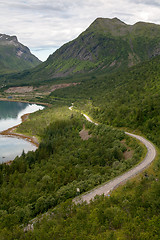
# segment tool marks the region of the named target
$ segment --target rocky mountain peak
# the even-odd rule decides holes
[[[34,67],[38,65],[41,61],[30,52],[29,48],[25,46],[19,42],[16,36],[12,36],[4,34],[0,34],[0,73],[20,71]]]
[[[127,24],[115,17],[111,19],[107,18],[98,18],[82,33],[75,39],[65,44],[60,48],[58,49],[43,63],[32,73],[35,78],[41,79],[45,78],[49,79],[68,76],[83,73],[90,73],[95,71],[112,72],[118,69],[126,69],[127,67],[131,67],[139,63],[150,59],[155,56],[160,55],[160,25],[139,22],[139,23],[132,25]]]

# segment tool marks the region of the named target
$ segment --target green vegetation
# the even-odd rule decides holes
[[[159,240],[160,232],[160,207],[159,209],[160,197],[159,191],[160,187],[159,177],[160,171],[160,159],[153,167],[154,171],[146,172],[140,176],[137,180],[131,181],[117,191],[115,191],[108,197],[101,196],[96,198],[97,199],[89,204],[82,203],[84,204],[76,206],[72,203],[68,201],[60,205],[53,211],[53,215],[44,217],[39,223],[35,224],[35,228],[33,232],[30,231],[26,233],[24,238],[24,233],[21,234],[22,239],[47,239],[45,240],[53,239],[62,240],[60,239],[70,240],[74,239],[78,240],[82,239],[87,240],[89,239],[100,240],[108,239],[113,240],[121,240],[130,239],[143,240],[141,239],[150,240]]]
[[[2,34],[0,34],[1,35],[0,42],[0,74],[3,74],[16,72],[21,71],[35,67],[39,64],[41,63],[41,61],[33,55],[31,53],[29,49],[20,43],[18,41],[16,37],[14,36],[10,36]]]
[[[63,46],[49,57],[45,64],[41,66],[43,71],[47,70],[47,77],[51,73],[53,77],[59,77],[71,75],[74,73],[80,73],[94,71],[105,71],[110,72],[114,70],[121,69],[134,65],[145,60],[147,60],[154,56],[159,54],[159,44],[160,36],[159,31],[160,27],[159,25],[144,23],[138,23],[132,26],[126,24],[122,22],[118,19],[113,19],[97,18],[91,25],[87,30],[82,33],[79,37]]]
[[[114,126],[119,128],[121,127],[125,127],[133,129],[137,129],[144,133],[148,138],[158,145],[160,144],[160,121],[159,112],[160,100],[159,96],[160,86],[160,57],[157,57],[152,60],[129,69],[128,71],[120,72],[112,74],[107,74],[95,75],[88,78],[75,88],[71,87],[67,89],[60,89],[51,94],[50,98],[62,98],[67,100],[73,102],[75,107],[89,113],[95,120],[105,124]]]
[[[160,235],[159,228],[160,213],[159,212],[159,189],[160,161],[158,156],[156,161],[150,168],[134,180],[130,181],[123,187],[112,193],[110,197],[99,197],[89,205],[84,204],[75,207],[71,202],[66,202],[59,205],[53,210],[54,214],[43,218],[39,223],[35,224],[35,228],[33,232],[28,231],[25,235],[18,229],[16,234],[27,239],[93,239],[135,239],[139,240],[144,239],[148,240],[151,239],[158,240]],[[66,101],[74,101],[74,109],[80,109],[90,114],[100,122],[107,124],[111,124],[117,127],[128,127],[137,130],[141,130],[149,138],[159,146],[160,142],[159,133],[159,94],[160,86],[159,82],[160,70],[160,58],[158,57],[150,61],[133,68],[128,71],[115,74],[94,76],[89,77],[75,88],[71,87],[67,89],[60,89],[50,95],[50,99],[60,98],[66,99]]]
[[[13,46],[0,46],[0,68],[1,66],[0,74],[4,74],[12,72],[12,73],[35,67],[36,66],[41,63],[40,62],[37,58],[31,55],[31,53],[28,53],[28,58],[30,58],[32,59],[32,61],[29,59],[27,60],[16,56],[16,49],[13,48]],[[27,57],[27,53],[25,57],[26,59]]]
[[[9,85],[37,84],[52,82],[56,81],[57,78],[65,78],[69,76],[79,77],[83,73],[98,73],[105,72],[109,73],[128,68],[142,62],[150,59],[155,56],[159,55],[160,51],[159,45],[160,37],[160,26],[155,24],[145,23],[140,22],[133,25],[134,26],[128,25],[115,18],[113,19],[98,18],[90,25],[88,29],[81,34],[74,40],[64,45],[54,53],[43,63],[31,70],[22,73],[9,75],[0,77],[0,84]]]
[[[158,25],[138,23],[133,26],[129,26],[116,19],[97,19],[90,27],[75,40],[65,45],[54,53],[46,62],[31,71],[27,71],[13,75],[3,76],[2,81],[9,85],[29,82],[35,85],[63,82],[80,82],[79,85],[57,90],[48,96],[42,96],[41,101],[51,103],[52,107],[30,115],[29,119],[16,130],[24,134],[37,136],[41,144],[35,153],[30,152],[19,157],[10,165],[2,164],[0,168],[1,200],[0,223],[1,239],[79,239],[115,239],[158,240],[160,235],[159,227],[160,215],[159,209],[160,197],[160,186],[159,182],[160,170],[159,154],[150,168],[131,181],[106,197],[98,197],[90,204],[74,205],[71,200],[78,195],[77,188],[80,188],[80,194],[120,174],[135,165],[144,153],[141,146],[134,140],[126,136],[123,131],[119,130],[128,128],[142,133],[159,147],[160,141],[160,57],[153,58],[149,61],[128,69],[124,66],[130,66],[159,54],[158,42],[160,37]],[[27,224],[29,220],[49,210],[51,214],[46,214],[40,221],[36,223],[34,231],[24,232],[22,224]],[[95,71],[85,74],[77,75],[63,79],[57,77],[83,71],[85,66],[87,72],[93,67]],[[80,111],[87,113],[100,124],[95,126],[85,120]],[[79,133],[84,127],[92,137],[86,141],[82,140]],[[126,159],[125,152],[131,152],[134,148],[134,155]],[[112,70],[119,68],[119,71],[107,73],[109,64]],[[69,111],[68,107],[73,101],[74,111]],[[53,81],[53,73],[57,78]],[[101,74],[98,69],[102,69]]]
[[[100,184],[120,174],[128,169],[140,159],[143,153],[142,149],[135,140],[129,138],[121,131],[113,129],[104,125],[96,126],[86,121],[83,116],[77,113],[73,113],[64,107],[62,108],[48,108],[41,112],[34,113],[31,118],[22,124],[18,130],[26,132],[26,128],[31,129],[31,133],[40,136],[42,140],[38,149],[34,152],[30,152],[27,154],[22,153],[22,157],[17,157],[11,165],[0,164],[0,185],[1,183],[0,193],[1,197],[0,202],[1,207],[0,216],[0,223],[2,234],[8,229],[13,230],[16,226],[19,227],[22,223],[26,223],[36,215],[44,212],[69,198],[74,198],[77,194],[77,188],[79,188],[81,193],[91,189],[95,186]],[[80,138],[79,133],[82,129],[84,124],[92,136],[89,140],[84,141]],[[133,156],[129,159],[125,159],[124,152],[131,150],[128,146],[135,150]]]

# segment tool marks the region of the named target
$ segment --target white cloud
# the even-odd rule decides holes
[[[144,4],[145,5],[146,4],[152,6],[150,5],[155,6],[160,6],[160,4],[159,0],[129,0],[132,2],[138,4]]]
[[[49,49],[52,51],[67,42],[75,38],[83,31],[98,17],[105,17],[110,18],[117,17],[128,24],[132,24],[138,21],[146,21],[160,23],[160,5],[159,0],[114,0],[61,0],[9,0],[0,0],[0,32],[3,33],[17,36],[20,42],[26,45],[36,53],[40,52],[44,55],[45,52],[49,56]]]

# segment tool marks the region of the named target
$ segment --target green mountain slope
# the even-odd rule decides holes
[[[91,114],[93,118],[100,122],[120,128],[121,127],[128,127],[131,129],[136,129],[140,130],[151,140],[155,143],[160,146],[160,112],[159,108],[160,104],[160,56],[157,56],[146,62],[137,65],[124,71],[120,71],[116,73],[108,74],[97,74],[89,76],[84,79],[82,78],[81,84],[74,87],[70,87],[66,89],[60,89],[50,95],[51,98],[64,99],[71,102],[74,102],[77,107]]]
[[[99,18],[91,24],[91,26],[76,39],[66,44],[59,49],[53,54],[51,55],[45,63],[41,65],[42,71],[46,71],[52,77],[57,77],[66,76],[75,73],[81,72],[92,71],[96,69],[106,69],[111,70],[116,68],[128,66],[132,66],[140,62],[148,59],[156,55],[160,55],[160,26],[155,24],[143,23],[139,22],[132,26],[126,24],[115,18],[113,19],[107,19]]]
[[[46,63],[46,69],[51,73],[53,77],[64,76],[75,73],[84,72],[88,72],[98,70],[106,70],[110,71],[114,69],[128,67],[132,66],[138,63],[149,59],[152,57],[160,54],[160,26],[155,24],[145,23],[139,22],[132,26],[126,24],[122,22],[116,18],[112,19],[108,19],[98,18],[91,25],[91,26],[76,39],[68,43],[63,46],[52,55],[49,58]]]
[[[83,109],[104,125],[95,126],[85,121],[77,111],[69,111],[68,107],[59,108],[57,103],[54,107],[46,109],[42,112],[38,112],[31,115],[29,121],[24,122],[19,129],[22,133],[30,132],[37,135],[43,139],[38,150],[34,153],[22,154],[11,166],[2,165],[0,169],[1,198],[0,235],[2,239],[96,239],[139,239],[153,239],[158,240],[160,233],[159,227],[160,217],[160,184],[159,180],[160,172],[160,165],[159,154],[151,167],[118,190],[111,192],[109,196],[98,197],[88,205],[84,204],[76,206],[70,201],[65,202],[66,199],[71,198],[76,194],[77,187],[84,191],[101,182],[104,176],[109,177],[109,172],[113,178],[117,171],[124,170],[140,157],[142,149],[138,147],[135,158],[124,160],[119,150],[125,151],[121,144],[128,141],[121,140],[124,133],[105,125],[113,125],[117,127],[129,127],[133,130],[140,130],[160,147],[160,114],[159,110],[160,100],[159,94],[160,88],[160,55],[149,61],[131,68],[128,70],[110,74],[98,74],[82,80],[80,85],[58,90],[47,96],[47,101],[58,99],[58,101],[74,102],[74,108]],[[51,209],[51,214],[46,214],[43,219],[34,225],[34,230],[25,233],[22,223],[27,224],[29,220],[38,214],[46,211]],[[79,133],[84,123],[92,137],[86,142],[80,139]],[[111,160],[107,166],[106,160]]]
[[[99,72],[112,72],[118,69],[125,69],[152,58],[160,54],[160,25],[148,23],[139,22],[133,25],[128,25],[116,18],[112,19],[102,18],[98,18],[91,24],[87,30],[74,40],[64,45],[51,55],[49,57],[46,61],[30,71],[26,71],[17,75],[7,77],[7,82],[22,84],[30,81],[39,83],[45,81],[57,78],[72,76],[76,74]]]
[[[122,154],[126,149],[121,145],[129,139],[122,140],[123,132],[113,129],[106,125],[129,128],[135,131],[139,130],[155,143],[159,148],[160,144],[160,55],[147,61],[125,70],[114,73],[92,74],[79,77],[81,84],[63,89],[57,90],[45,98],[48,102],[56,104],[51,108],[47,108],[42,112],[35,113],[19,127],[19,131],[36,135],[42,139],[39,149],[34,153],[23,154],[15,160],[13,164],[0,166],[1,201],[0,230],[1,239],[102,239],[147,239],[153,239],[158,240],[160,235],[160,177],[160,168],[159,151],[157,158],[150,169],[137,176],[135,180],[127,183],[119,190],[111,192],[109,196],[99,197],[88,205],[84,204],[75,206],[69,201],[65,202],[66,199],[71,198],[77,194],[77,187],[85,191],[102,182],[105,177],[114,176],[132,165],[142,152],[141,148],[138,148],[135,158],[124,160]],[[74,108],[87,112],[102,125],[97,127],[85,121],[77,111],[69,111],[67,106],[61,108],[57,105],[65,103],[74,103]],[[33,231],[24,232],[23,223],[27,224],[30,219],[50,209],[54,207],[53,214],[46,214],[43,220],[35,224]],[[84,125],[92,136],[88,141],[82,141],[79,134]]]
[[[23,70],[35,67],[36,66],[41,63],[41,61],[31,53],[29,49],[25,46],[18,42],[17,37],[15,36],[9,36],[4,34],[0,34],[0,73],[5,73],[22,71]]]
[[[114,239],[137,239],[139,240],[144,239],[148,240],[151,239],[158,240],[160,235],[160,161],[159,152],[157,158],[150,168],[146,170],[132,181],[128,182],[118,190],[111,192],[109,196],[105,196],[97,197],[95,201],[88,205],[84,203],[83,205],[74,206],[71,201],[65,203],[54,210],[53,217],[48,217],[36,225],[32,233],[28,232],[26,235],[32,239],[36,237],[39,239],[49,239],[52,237],[58,239]],[[88,78],[75,88],[65,89],[60,89],[53,93],[50,97],[63,98],[74,102],[74,106],[88,112],[101,123],[110,124],[119,127],[129,127],[133,130],[140,130],[159,147],[160,145],[160,86],[160,58],[159,56],[149,61],[138,65],[125,71],[108,75],[98,75],[93,78]]]

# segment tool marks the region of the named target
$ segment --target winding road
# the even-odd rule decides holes
[[[121,184],[125,183],[125,182],[144,170],[144,169],[148,167],[155,158],[156,156],[156,150],[153,144],[143,137],[131,133],[125,132],[128,135],[137,139],[143,143],[146,147],[147,148],[147,152],[146,156],[143,161],[142,161],[137,165],[130,170],[119,176],[107,182],[102,185],[98,186],[95,188],[73,199],[73,202],[77,204],[82,202],[85,201],[88,203],[97,195],[101,195],[103,194],[106,196],[114,189],[120,185]],[[46,212],[48,213],[43,214],[41,218],[37,218],[37,217],[31,220],[29,224],[24,228],[24,232],[35,229],[34,228],[34,224],[41,220],[43,217],[44,216],[48,215],[50,213]],[[90,122],[96,125],[98,125],[99,124],[94,122],[85,114],[83,114],[86,119]],[[73,109],[73,103],[71,107],[68,108],[72,111]]]
[[[144,169],[148,167],[155,158],[156,156],[156,150],[153,144],[143,137],[131,133],[125,132],[125,134],[126,134],[137,139],[143,143],[146,147],[147,149],[147,153],[143,161],[142,161],[137,165],[130,170],[119,176],[111,180],[106,183],[91,190],[73,199],[73,202],[78,203],[84,202],[85,200],[88,204],[92,198],[93,200],[96,195],[103,195],[101,194],[107,195],[114,189],[120,185],[120,184],[124,183],[128,180],[144,170]],[[98,125],[98,124],[92,121],[87,115],[83,114],[86,119],[96,125]],[[69,109],[72,110],[72,109],[73,108]]]

